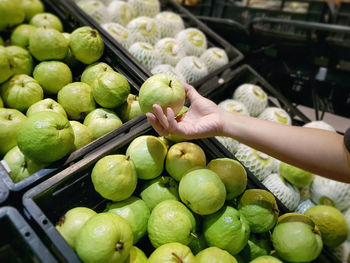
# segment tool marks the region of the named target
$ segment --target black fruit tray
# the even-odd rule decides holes
[[[89,154],[83,159],[33,188],[26,192],[23,197],[23,203],[29,222],[36,223],[45,237],[43,240],[61,262],[80,262],[77,254],[73,251],[56,230],[55,225],[61,216],[70,209],[79,206],[89,207],[97,212],[102,212],[107,201],[100,196],[94,189],[91,179],[91,172],[92,168],[97,161],[103,157],[110,154],[124,154],[129,143],[138,136],[145,135],[152,135],[156,136],[158,135],[146,120],[129,129],[131,130],[123,137],[118,137],[114,138],[104,145],[99,147],[93,152]],[[227,157],[237,160],[226,149],[215,143],[213,138],[196,140],[191,141],[202,147],[206,155],[207,161],[216,158],[223,158]],[[247,188],[254,189],[266,189],[246,168],[248,179]],[[147,237],[143,237],[136,245],[149,255],[153,249]],[[281,214],[288,213],[287,208],[277,199],[278,206]],[[317,262],[337,262],[335,261],[320,260],[325,255],[321,255]],[[138,187],[143,181],[139,179]],[[137,187],[136,193],[139,191]]]
[[[43,180],[68,166],[83,157],[83,156],[112,138],[123,133],[126,127],[129,127],[141,120],[145,119],[145,115],[141,115],[125,123],[118,128],[96,139],[89,144],[73,152],[69,155],[60,160],[37,172],[23,180],[17,183],[14,183],[10,176],[6,166],[0,163],[0,178],[6,185],[10,191],[10,200],[11,198],[11,192],[15,192],[24,191],[35,184]],[[130,74],[133,70],[126,64],[125,65],[121,64],[122,54],[111,45],[105,44],[104,54],[99,61],[107,63],[116,71],[123,75],[128,80],[131,89],[130,93],[137,95],[141,84],[143,83],[143,79],[134,75]],[[79,27],[84,25],[84,21],[79,16],[68,10],[62,13],[61,7],[55,2],[48,0],[43,0],[46,11],[56,14],[62,21],[66,32],[70,32]],[[73,75],[73,81],[80,81],[81,74],[86,65],[81,65],[79,68],[72,69]],[[20,198],[16,193],[13,198]]]
[[[79,260],[75,253],[62,238],[55,228],[55,224],[64,213],[70,209],[77,206],[85,206],[93,209],[98,212],[102,211],[106,202],[94,189],[91,180],[90,173],[93,166],[99,159],[109,154],[119,153],[124,154],[128,144],[135,138],[144,134],[158,136],[148,122],[144,121],[133,127],[130,130],[124,137],[117,137],[111,140],[103,146],[98,148],[83,159],[33,188],[25,193],[23,197],[23,204],[27,213],[29,220],[37,223],[48,238],[46,239],[49,243],[47,245],[54,248],[56,256],[63,262],[74,262]],[[208,161],[214,158],[221,158],[226,157],[226,153],[216,146],[207,138],[202,140],[194,140],[193,142],[200,146],[205,152]],[[266,188],[259,182],[247,170],[248,176],[248,188]],[[143,239],[136,245],[145,249],[146,254],[150,252],[151,246]],[[283,212],[287,209],[279,202],[279,209]],[[60,204],[59,206],[54,204]]]
[[[229,63],[222,67],[207,75],[199,80],[195,82],[191,83],[196,88],[210,79],[214,76],[220,73],[226,69],[233,67],[243,60],[244,56],[239,50],[234,47],[220,36],[210,29],[190,12],[180,5],[173,0],[160,0],[161,6],[162,11],[168,10],[179,14],[183,19],[185,23],[185,27],[195,27],[199,29],[206,35],[208,43],[208,47],[216,46],[225,50],[227,54],[229,59]],[[67,8],[71,9],[78,13],[86,19],[86,23],[92,27],[96,28],[109,43],[111,43],[127,57],[130,63],[144,73],[145,78],[152,76],[151,72],[147,69],[130,54],[128,50],[123,47],[106,31],[92,18],[87,15],[83,10],[78,7],[76,3],[71,0],[61,0],[63,5]]]
[[[0,226],[1,230],[0,255],[0,262],[36,263],[41,262],[49,263],[58,262],[45,246],[43,244],[35,233],[18,211],[14,208],[9,206],[0,207]]]

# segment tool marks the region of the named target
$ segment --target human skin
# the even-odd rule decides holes
[[[193,87],[187,84],[183,83],[187,96],[191,103],[189,110],[180,118],[175,119],[174,112],[169,107],[165,115],[159,105],[153,104],[154,114],[150,113],[146,114],[148,120],[160,136],[166,136],[170,134],[188,139],[195,139],[219,136],[231,137],[255,149],[263,152],[282,161],[327,178],[348,183],[350,183],[350,154],[347,150],[344,144],[344,136],[333,132],[312,128],[285,125],[239,114],[229,112],[219,108],[214,102],[201,96]]]

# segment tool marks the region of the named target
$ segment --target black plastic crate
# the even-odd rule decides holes
[[[73,262],[78,261],[78,257],[55,229],[55,224],[63,214],[73,207],[80,206],[85,206],[93,209],[99,212],[103,210],[107,200],[104,199],[95,191],[91,181],[90,173],[93,166],[99,159],[109,154],[117,153],[124,154],[128,144],[135,138],[144,134],[158,136],[147,121],[145,121],[133,127],[131,131],[122,138],[114,138],[106,144],[98,148],[92,153],[88,155],[82,160],[26,192],[23,197],[23,204],[30,220],[35,220],[47,237],[45,240],[48,246],[54,248],[54,253],[63,262]],[[224,149],[218,147],[209,139],[203,139],[192,141],[203,149],[206,154],[207,161],[216,158],[228,157]],[[247,169],[248,181],[247,188],[265,188]],[[146,254],[151,252],[152,248],[146,238],[142,238],[137,245],[145,249]],[[277,200],[280,211],[283,213],[288,210]],[[59,206],[51,207],[55,204],[60,204]]]
[[[43,244],[35,233],[21,215],[15,208],[8,206],[0,208],[0,226],[2,235],[0,245],[0,262],[33,263],[41,262],[45,263],[58,262],[45,246]]]
[[[23,191],[61,170],[80,159],[85,155],[100,145],[106,142],[112,138],[118,136],[124,132],[125,128],[138,122],[141,120],[145,119],[145,115],[141,115],[123,124],[123,125],[118,128],[96,139],[89,144],[71,153],[71,154],[26,178],[18,183],[14,183],[10,176],[8,171],[4,165],[0,163],[0,178],[6,185],[10,191],[10,199],[11,197],[11,192],[15,192],[14,197],[16,203],[20,197],[16,193]],[[107,63],[117,72],[123,75],[128,81],[130,85],[130,92],[137,95],[141,84],[143,83],[143,79],[134,74],[130,74],[130,72],[134,72],[130,65],[126,64],[121,64],[122,54],[111,45],[105,44],[104,53],[99,61]],[[48,0],[43,0],[46,11],[56,14],[61,20],[66,32],[70,32],[79,27],[84,25],[84,20],[77,14],[68,10],[62,12],[62,6],[58,5],[58,3]],[[73,81],[80,81],[81,74],[87,65],[83,65],[78,68],[72,68],[73,77]]]
[[[4,205],[5,201],[6,202],[9,195],[9,190],[3,181],[0,178],[0,205]],[[0,164],[1,166],[1,162]]]
[[[214,7],[213,15],[219,17],[232,19],[237,21],[244,25],[249,25],[251,21],[257,18],[274,18],[279,19],[282,21],[293,21],[316,22],[323,22],[327,16],[328,8],[326,2],[318,0],[306,0],[288,1],[290,0],[275,1],[279,4],[272,8],[266,7],[254,7],[250,5],[251,0],[244,4],[240,2],[236,2],[231,0],[219,0]],[[270,37],[284,38],[288,39],[301,40],[309,39],[313,35],[308,35],[308,32],[302,29],[287,23],[271,23],[268,21],[260,22],[254,26],[262,33],[266,34]],[[293,3],[291,2],[306,5],[304,12],[294,11],[287,6]]]
[[[78,256],[69,246],[55,228],[55,225],[63,214],[73,207],[82,206],[88,207],[98,212],[102,212],[106,204],[107,200],[102,198],[94,189],[91,179],[91,171],[95,163],[104,156],[111,154],[124,154],[127,147],[130,142],[137,137],[143,135],[152,135],[157,136],[157,134],[146,120],[131,129],[129,133],[122,138],[115,138],[88,155],[82,160],[26,192],[23,197],[23,203],[28,220],[36,222],[46,237],[43,239],[52,250],[55,256],[59,258],[60,262],[80,262]],[[229,153],[224,147],[216,144],[214,138],[210,138],[191,141],[202,147],[206,155],[207,161],[216,158],[222,158],[227,157],[237,160],[234,156]],[[247,188],[262,189],[268,190],[246,168],[248,179],[247,184]],[[143,237],[136,245],[142,249],[148,255],[152,252],[153,248],[147,238]],[[327,250],[314,262],[331,262],[335,263],[338,261],[329,261],[326,256]],[[277,198],[277,203],[281,214],[288,213],[287,209]],[[60,204],[59,206],[54,204]]]
[[[224,49],[227,54],[229,59],[229,63],[191,84],[196,88],[210,79],[214,76],[229,68],[233,67],[243,60],[244,56],[241,52],[208,27],[185,8],[173,0],[160,0],[161,8],[162,11],[172,11],[179,14],[183,19],[186,27],[195,27],[201,30],[207,36],[208,47],[212,47],[215,46]],[[129,53],[129,51],[123,47],[106,31],[92,18],[79,8],[76,3],[71,0],[61,0],[63,5],[67,8],[73,10],[84,17],[86,24],[97,29],[106,40],[111,43],[127,57],[129,62],[140,71],[144,72],[145,80],[153,74],[147,69]]]

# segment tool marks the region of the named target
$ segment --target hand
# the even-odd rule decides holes
[[[213,102],[203,97],[190,85],[183,83],[185,89],[186,95],[189,99],[191,103],[189,110],[179,118],[175,119],[174,113],[171,108],[167,108],[166,116],[161,107],[155,103],[153,106],[154,114],[150,113],[146,114],[148,120],[160,136],[166,136],[170,134],[188,139],[196,139],[216,136],[220,135],[223,125],[221,115],[222,117],[222,110]]]

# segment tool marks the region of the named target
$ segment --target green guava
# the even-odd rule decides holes
[[[71,35],[70,47],[75,58],[85,64],[90,64],[98,60],[103,55],[104,49],[104,43],[97,30],[91,28],[86,26],[77,29],[72,32]]]
[[[277,226],[274,229],[271,238],[273,246],[278,256],[282,258],[284,261],[297,262],[308,262],[316,259],[322,251],[323,245],[320,231],[318,229],[312,220],[307,216],[295,213],[288,213],[279,217]]]
[[[114,108],[120,105],[125,102],[130,92],[130,86],[128,82],[124,76],[119,73],[115,72],[105,72],[98,75],[97,79],[94,81],[92,86],[93,90],[93,95],[96,102],[103,107],[108,108]]]
[[[157,248],[164,244],[174,242],[178,242],[187,245],[192,241],[195,235],[196,226],[196,222],[194,217],[192,213],[183,204],[178,201],[172,200],[167,200],[158,204],[152,211],[149,219],[147,228],[148,236],[153,246]]]
[[[160,139],[154,136],[143,135],[138,137],[131,142],[128,147],[126,151],[126,155],[129,156],[134,163],[137,171],[138,178],[148,180],[153,179],[157,177],[162,173],[164,165],[164,161],[167,153],[167,149],[163,143]]]
[[[40,163],[36,162],[32,160],[31,160],[25,156],[23,154],[18,147],[19,146],[16,146],[7,152],[3,159],[5,160],[11,170],[9,174],[14,183],[16,183],[28,177],[38,171],[44,168],[47,165]]]
[[[13,74],[24,74],[31,75],[33,68],[33,61],[32,57],[29,52],[25,49],[21,47],[17,46],[9,46],[5,48],[6,50],[7,57]]]
[[[61,61],[63,62],[69,66],[72,69],[80,68],[82,66],[80,62],[75,58],[71,50],[70,45],[70,34],[68,33],[62,33],[62,34],[66,39],[69,43],[69,45],[66,57]]]
[[[80,82],[74,82],[65,86],[59,91],[57,96],[58,102],[64,108],[70,119],[79,120],[85,118],[87,114],[94,110],[96,107],[95,102],[93,98],[92,92],[92,88],[88,84]]]
[[[73,129],[74,135],[74,150],[77,150],[83,147],[93,141],[93,136],[90,130],[86,126],[81,123],[77,121],[70,121],[70,123]]]
[[[42,87],[46,93],[51,94],[56,94],[65,86],[72,82],[72,73],[69,67],[65,64],[59,61],[44,61],[37,65],[34,70],[33,75],[34,79],[36,79]]]
[[[96,212],[91,209],[84,207],[75,207],[66,212],[65,215],[60,218],[56,225],[57,230],[62,236],[69,245],[71,248],[75,249],[77,237],[81,230],[83,226],[92,216],[96,215]]]
[[[97,162],[93,168],[91,175],[91,178],[95,189],[100,195],[109,200],[116,201],[121,201],[126,199],[130,197],[136,188],[137,182],[137,178],[135,166],[129,157],[121,154],[115,155],[109,155],[104,157]]]
[[[344,216],[337,208],[325,205],[318,205],[312,207],[305,211],[305,215],[310,217],[316,225],[320,231],[322,236],[322,240],[325,245],[332,248],[338,247],[341,244],[347,239],[348,231],[348,226],[346,220]]]
[[[182,178],[179,185],[179,194],[182,201],[194,212],[201,215],[207,215],[212,214],[219,210],[224,204],[226,197],[226,193],[225,186],[221,180],[216,173],[208,169],[204,168],[200,168],[189,172],[185,175]]]
[[[6,82],[1,85],[1,95],[5,104],[7,107],[17,109],[24,112],[33,104],[43,99],[44,94],[42,89],[38,82],[34,79],[24,74],[18,74],[20,75],[15,75],[10,79]]]
[[[44,111],[35,114],[25,120],[20,127],[17,134],[18,146],[25,156],[35,161],[46,163],[50,163],[59,160],[69,153],[74,143],[74,135],[73,130],[68,120],[60,114],[52,111]]]
[[[15,109],[0,108],[0,128],[1,126],[0,133],[0,154],[1,156],[17,145],[17,133],[22,123],[26,118],[24,114],[19,111]]]
[[[141,109],[143,113],[152,112],[153,114],[153,104],[157,104],[162,107],[163,110],[166,114],[166,110],[169,106],[174,112],[175,116],[178,114],[184,105],[185,101],[185,91],[180,81],[172,76],[165,74],[156,74],[146,80],[142,85],[139,92],[139,100]]]
[[[275,199],[273,195],[269,192],[265,190],[259,189],[250,189],[245,191],[239,202],[238,207],[240,212],[245,218],[248,222],[250,227],[251,232],[256,233],[263,233],[268,231],[274,227],[277,221],[278,215],[279,213],[277,204]]]
[[[142,114],[143,114],[140,107],[139,102],[138,96],[133,94],[129,94],[126,101],[117,108],[116,111],[124,123],[125,122],[126,122]]]
[[[196,259],[197,263],[237,263],[237,260],[231,255],[226,251],[216,247],[210,247],[203,250],[196,255]]]
[[[143,200],[138,198],[132,195],[131,197],[123,201],[115,203],[108,203],[106,207],[105,212],[112,212],[117,214],[124,218],[128,222],[131,229],[133,233],[134,239],[134,244],[136,244],[145,234],[147,230],[147,226],[150,215],[150,211],[146,204]]]
[[[93,135],[94,139],[96,139],[117,128],[121,126],[122,125],[122,121],[120,119],[113,111],[106,109],[101,108],[97,108],[89,113],[84,120],[84,125],[87,126]]]
[[[3,101],[0,95],[0,108],[3,108],[4,106]]]
[[[149,181],[145,182],[142,186],[142,190],[139,196],[144,200],[146,204],[149,208],[151,210],[158,204],[163,201],[168,200],[174,200],[179,201],[180,199],[178,193],[178,185],[176,181],[172,178],[168,176],[161,176]]]
[[[251,263],[283,263],[282,261],[272,256],[265,255],[267,256],[261,256],[257,258],[250,262]]]
[[[128,258],[122,263],[147,263],[147,258],[144,252],[135,246],[132,246],[132,249],[131,247],[129,255]]]
[[[0,47],[0,84],[9,79],[13,74],[13,73],[11,69],[9,61],[5,47],[1,46]]]
[[[29,41],[29,49],[31,53],[36,59],[40,61],[49,60],[61,60],[65,58],[67,54],[68,50],[69,42],[60,32],[55,29],[51,28],[37,28],[31,35]]]
[[[31,18],[30,23],[32,25],[36,27],[40,27],[49,28],[55,29],[60,32],[63,32],[63,26],[61,20],[55,15],[51,13],[38,13]]]
[[[52,111],[56,112],[60,114],[64,117],[67,118],[67,115],[62,106],[51,98],[46,98],[48,99],[41,100],[31,105],[28,109],[26,113],[27,117],[29,117],[38,112],[47,111]]]
[[[101,74],[107,72],[114,72],[114,70],[107,64],[103,62],[96,62],[86,67],[82,74],[81,79],[81,81],[88,84],[92,87],[94,82],[99,76]]]
[[[0,31],[6,30],[6,29],[15,25],[21,24],[24,20],[25,16],[25,13],[23,8],[21,5],[21,0],[1,0],[0,3],[0,18],[1,16],[0,23]]]
[[[25,14],[25,21],[30,21],[33,16],[39,13],[43,13],[44,11],[44,6],[41,0],[21,0],[21,4],[24,10]]]
[[[15,28],[11,35],[11,44],[14,45],[19,46],[24,48],[28,48],[29,44],[29,39],[31,35],[36,29],[34,26],[26,24],[21,24]]]
[[[246,245],[250,234],[250,230],[248,222],[240,212],[234,208],[230,206],[225,206],[214,214],[210,215],[204,217],[203,224],[203,232],[206,240],[209,246],[214,246],[228,251],[231,255],[235,255],[239,253]]]
[[[182,142],[172,145],[169,150],[166,158],[165,165],[167,171],[176,181],[180,181],[183,176],[191,169],[195,167],[206,167],[206,157],[204,152],[201,147],[193,143],[189,142]]]
[[[180,243],[174,242],[176,243],[168,243],[161,246],[155,250],[153,252],[150,256],[147,262],[148,263],[158,263],[162,262],[173,263],[196,263],[196,260],[189,247],[184,245]]]
[[[304,187],[308,185],[313,181],[314,177],[315,176],[311,173],[296,167],[283,162],[281,162],[279,166],[279,174],[295,186],[300,188]]]
[[[219,158],[211,160],[206,167],[215,172],[220,178],[225,185],[227,195],[226,198],[227,200],[231,200],[236,197],[243,193],[246,187],[247,183],[247,175],[245,169],[238,161],[228,158]]]
[[[83,226],[76,239],[76,251],[82,261],[87,263],[100,262],[123,262],[129,255],[133,242],[133,235],[129,225],[123,218],[116,214],[112,213],[100,213],[91,217]]]

